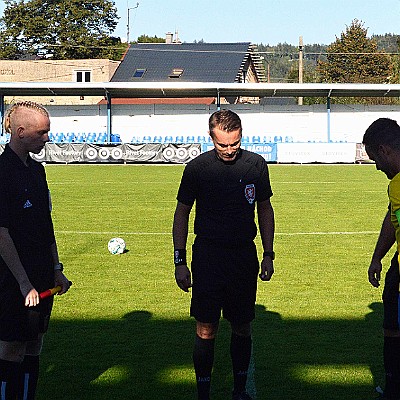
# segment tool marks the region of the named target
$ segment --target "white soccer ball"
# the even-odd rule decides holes
[[[121,238],[120,238],[116,237],[118,238],[113,238],[109,240],[108,245],[108,249],[111,254],[120,254],[124,253],[125,249],[126,249],[126,245],[125,241]]]

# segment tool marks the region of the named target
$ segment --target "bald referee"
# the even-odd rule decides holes
[[[255,221],[255,209],[257,204],[258,222],[263,246],[260,279],[268,282],[273,274],[274,213],[270,200],[272,195],[267,164],[260,155],[241,149],[242,127],[240,117],[232,111],[224,110],[213,113],[209,119],[209,132],[215,148],[190,161],[184,170],[177,197],[178,202],[174,216],[173,231],[175,274],[177,285],[187,293],[192,286],[191,315],[196,319],[196,334],[193,353],[193,359],[197,384],[198,400],[210,400],[211,375],[214,357],[214,346],[221,315],[230,322],[232,332],[230,345],[233,373],[233,400],[252,400],[246,389],[246,384],[252,348],[251,323],[255,316],[257,281],[260,267],[254,242],[257,232]],[[190,272],[186,258],[189,214],[196,202],[196,214],[194,224],[195,238]]]

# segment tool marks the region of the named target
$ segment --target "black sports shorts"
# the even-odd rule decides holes
[[[255,317],[255,306],[259,265],[255,243],[251,242],[235,246],[220,245],[208,240],[196,237],[193,247],[191,269],[193,285],[190,314],[199,322],[210,323],[217,322],[221,316],[221,310],[225,319],[232,323],[237,324],[250,323]]]
[[[26,341],[37,340],[39,333],[47,332],[53,301],[52,297],[41,300],[38,306],[34,307],[26,307],[24,304],[25,300],[20,291],[18,286],[14,280],[8,280],[8,285],[2,285],[0,296],[0,340],[5,341]]]
[[[399,268],[398,253],[396,252],[391,261],[390,267],[386,274],[384,288],[382,297],[384,308],[384,317],[383,328],[391,330],[398,330],[400,329],[399,288],[400,276],[399,272]]]

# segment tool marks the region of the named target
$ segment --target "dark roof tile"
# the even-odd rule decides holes
[[[236,81],[242,65],[249,53],[251,45],[248,41],[244,43],[193,43],[171,44],[140,44],[132,45],[127,51],[123,60],[110,81],[115,82],[152,82],[167,81],[177,79],[188,82],[215,82],[232,83]],[[170,76],[174,68],[183,69],[183,73],[177,78],[171,78]],[[134,78],[134,74],[137,69],[146,69],[142,77]]]

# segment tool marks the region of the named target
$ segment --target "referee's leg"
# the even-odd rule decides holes
[[[210,398],[211,375],[214,361],[214,355],[215,339],[218,329],[219,323],[205,323],[196,321],[196,335],[193,353],[193,360],[196,377],[198,396],[198,400],[209,400]]]
[[[238,325],[231,323],[232,331],[230,349],[232,363],[234,386],[234,394],[239,395],[246,392],[246,386],[252,351],[251,323],[246,323]]]

